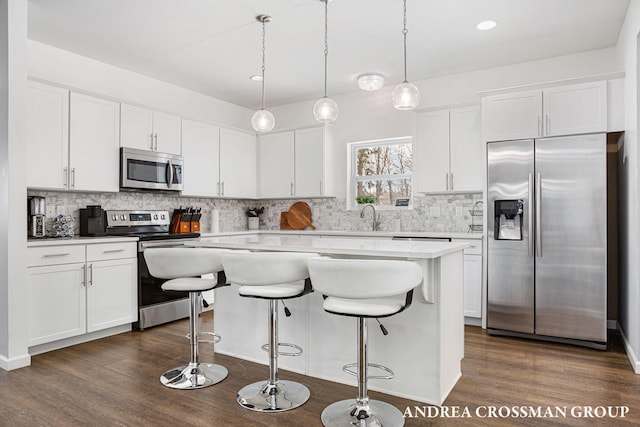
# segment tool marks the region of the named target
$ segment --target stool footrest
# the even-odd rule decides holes
[[[198,332],[197,335],[198,339],[197,342],[200,343],[204,343],[215,344],[221,341],[221,336],[212,332]],[[191,335],[189,332],[185,337],[189,340],[191,339]],[[211,339],[202,339],[199,337],[211,337]]]
[[[377,364],[371,363],[367,363],[368,368],[374,368],[379,369],[388,373],[388,375],[384,375],[372,376],[367,375],[367,379],[387,379],[385,380],[393,379],[395,375],[393,371],[389,368],[385,366]],[[356,363],[350,363],[352,364],[347,364],[342,367],[343,371],[348,374],[354,376],[358,377],[358,372],[351,368],[357,368],[358,364]]]
[[[303,355],[303,349],[299,346],[294,344],[288,343],[278,343],[278,348],[277,355],[282,356],[291,356],[295,357]],[[295,349],[297,351],[281,351],[279,347],[287,347]],[[265,344],[261,346],[262,351],[269,352],[269,344]]]

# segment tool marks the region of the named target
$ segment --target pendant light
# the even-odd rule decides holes
[[[262,23],[262,66],[261,70],[262,98],[261,109],[255,112],[252,117],[251,121],[253,129],[259,132],[269,132],[275,127],[275,119],[272,113],[265,109],[265,82],[264,78],[265,70],[265,27],[266,23],[270,22],[272,18],[268,15],[259,15],[255,19]]]
[[[410,110],[416,108],[420,101],[420,93],[418,88],[413,84],[408,82],[407,77],[407,32],[408,34],[407,25],[406,0],[403,0],[404,4],[403,11],[404,15],[403,22],[404,54],[404,81],[395,87],[392,95],[393,107],[399,110]]]
[[[324,42],[325,46],[324,53],[324,97],[315,102],[313,106],[313,112],[314,118],[317,122],[322,123],[334,122],[337,118],[339,109],[337,103],[332,99],[327,97],[327,68],[328,46],[328,35],[327,37],[328,29],[328,4],[329,0],[319,0],[325,3],[325,31]]]

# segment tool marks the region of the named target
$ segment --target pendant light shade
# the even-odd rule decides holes
[[[314,103],[312,111],[315,120],[320,123],[326,123],[333,122],[337,119],[339,110],[336,102],[332,99],[327,97],[327,69],[328,47],[328,0],[319,0],[324,2],[325,10],[325,32],[324,41],[325,45],[324,54],[324,96]]]
[[[410,110],[416,108],[420,101],[420,93],[418,88],[413,84],[408,82],[407,77],[407,23],[406,0],[403,0],[403,25],[404,53],[404,81],[395,87],[392,96],[393,107],[399,110]]]
[[[271,17],[267,15],[260,15],[256,17],[257,21],[262,23],[262,67],[261,69],[262,73],[261,77],[262,87],[262,98],[261,109],[255,112],[252,117],[251,121],[253,129],[258,132],[269,132],[275,127],[275,117],[271,112],[265,109],[265,81],[264,77],[265,71],[265,24],[271,21]]]

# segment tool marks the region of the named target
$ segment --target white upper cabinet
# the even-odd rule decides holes
[[[220,130],[220,166],[219,195],[224,197],[241,198],[256,198],[256,180],[257,158],[256,135],[222,128]]]
[[[484,163],[482,157],[481,123],[480,106],[473,106],[438,110],[418,113],[416,117],[416,141],[414,145],[414,165],[415,187],[417,192],[476,191],[482,191],[482,167]]]
[[[122,103],[121,106],[121,115],[120,146],[176,154],[181,154],[181,121],[180,117],[169,114],[154,111],[144,108]]]
[[[259,139],[259,193],[261,197],[294,197],[294,152],[295,136],[293,131],[287,132],[261,135]]]
[[[331,196],[334,190],[333,171],[330,170],[332,155],[332,138],[330,126],[299,129],[292,131],[261,135],[259,139],[259,163],[260,177],[259,181],[260,197],[270,198],[287,197],[314,197]]]
[[[68,176],[68,142],[69,98],[68,90],[29,81],[27,108],[27,157],[28,161],[27,176],[27,186],[31,188],[56,189],[66,189]]]
[[[183,177],[184,181],[182,195],[190,196],[213,197],[219,196],[220,162],[220,129],[216,126],[206,123],[189,120],[182,120],[182,153],[184,161]]]
[[[483,129],[485,141],[496,141],[600,132],[607,132],[607,81],[594,82],[556,87],[540,90],[485,97],[483,101]]]
[[[554,136],[607,131],[607,81],[595,82],[547,89],[543,90],[544,136]]]
[[[70,102],[69,143],[69,188],[75,190],[109,192],[118,192],[119,186],[119,104],[103,99],[75,93],[71,93]]]

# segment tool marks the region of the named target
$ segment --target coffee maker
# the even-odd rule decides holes
[[[93,237],[100,236],[106,236],[106,212],[102,210],[101,205],[89,205],[84,209],[80,209],[80,236],[89,236]]]
[[[45,197],[41,196],[30,196],[27,201],[28,221],[28,237],[45,237],[46,233],[45,222]]]

